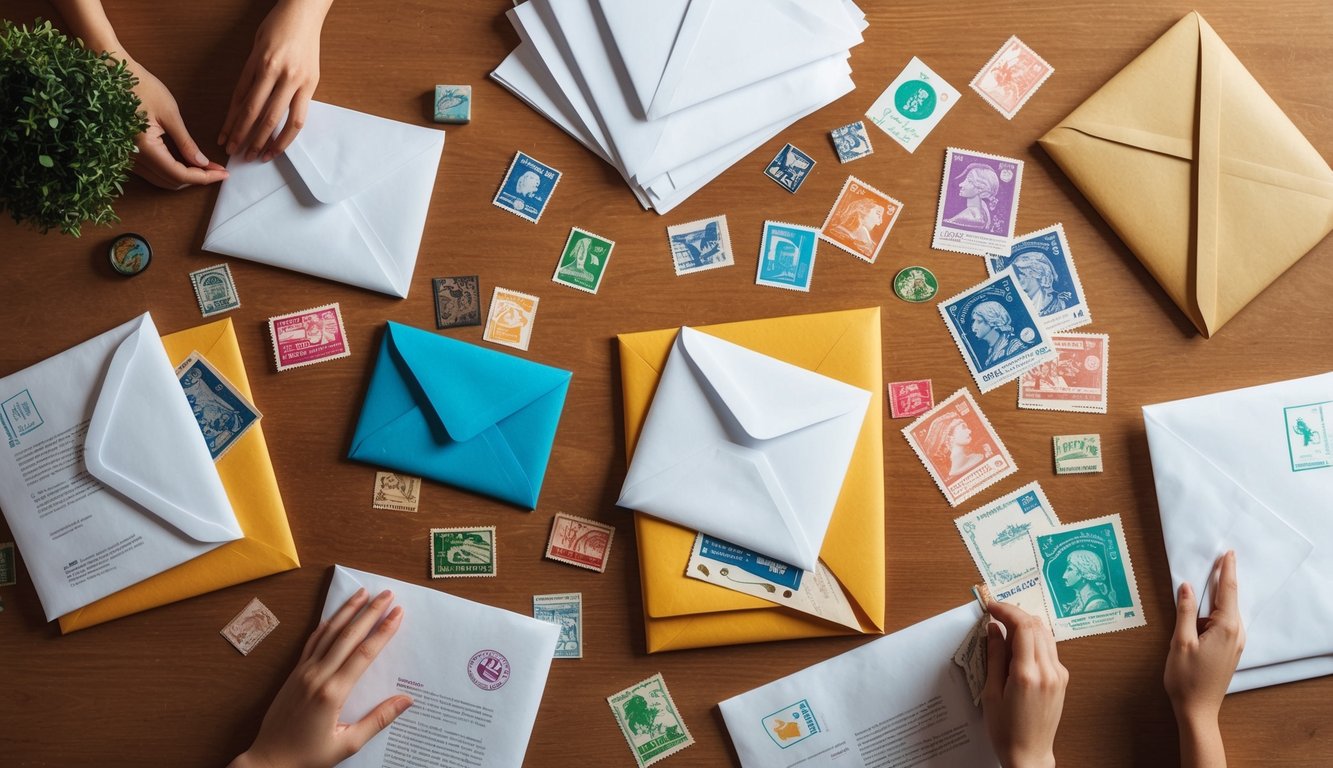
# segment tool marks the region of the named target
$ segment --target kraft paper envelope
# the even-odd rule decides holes
[[[300,565],[260,422],[252,426],[216,463],[217,470],[244,537],[59,618],[63,634],[180,600],[296,568]],[[178,364],[197,350],[250,401],[254,402],[232,322],[227,319],[161,337],[171,364]]]
[[[1211,336],[1333,229],[1333,170],[1198,13],[1191,12],[1039,141],[1204,336]]]
[[[870,308],[697,327],[697,330],[871,392],[871,399],[820,554],[843,588],[866,635],[884,632],[884,497],[882,439],[882,370],[879,308]],[[853,630],[684,576],[696,532],[638,513],[635,518],[644,604],[647,648],[649,652],[799,638],[852,634]],[[619,335],[619,346],[625,414],[627,456],[631,458],[678,330],[674,329]]]

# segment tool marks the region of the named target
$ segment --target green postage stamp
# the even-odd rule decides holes
[[[598,235],[576,228],[572,228],[553,277],[553,281],[586,292],[596,294],[615,243]]]
[[[1115,514],[1063,526],[1046,533],[1032,533],[1031,538],[1039,567],[1039,577],[1045,602],[1047,617],[1057,641],[1143,626],[1146,622],[1119,515]]]
[[[431,578],[466,577],[470,576],[493,577],[497,572],[495,526],[472,528],[438,528],[430,530],[430,552]]]
[[[1333,421],[1333,401],[1284,408],[1289,454],[1292,471],[1296,472],[1333,466],[1333,445],[1327,432],[1329,423]]]
[[[638,767],[644,768],[693,744],[693,740],[669,693],[660,673],[611,696],[607,700],[621,730],[634,754]]]
[[[1056,474],[1099,473],[1103,471],[1102,455],[1099,434],[1086,434],[1082,435],[1053,436],[1053,448]]]

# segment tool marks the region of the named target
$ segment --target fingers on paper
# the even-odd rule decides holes
[[[338,673],[348,685],[353,685],[396,633],[402,622],[403,610],[401,606],[395,606],[384,618],[350,654],[343,663]]]
[[[324,658],[332,645],[352,619],[366,602],[368,595],[365,589],[361,588],[356,591],[334,614],[325,624],[322,636],[316,644],[312,657],[317,660]]]
[[[325,657],[332,670],[340,670],[351,656],[357,652],[357,648],[365,641],[375,625],[384,615],[392,600],[392,592],[385,590],[380,593],[354,618],[346,626],[333,643]]]
[[[1177,613],[1174,640],[1179,645],[1188,645],[1197,641],[1198,627],[1198,610],[1197,601],[1191,585],[1187,582],[1183,582],[1178,591],[1176,605]]]
[[[210,164],[206,167],[193,167],[185,165],[174,157],[164,141],[159,137],[147,139],[139,143],[139,154],[135,161],[135,172],[154,185],[168,189],[179,189],[185,186],[211,184],[224,180],[228,174],[221,166]]]
[[[310,99],[310,91],[303,88],[297,90],[291,100],[288,110],[288,117],[280,133],[264,147],[261,157],[262,161],[267,162],[274,157],[283,153],[290,145],[305,123],[307,110]]]
[[[348,725],[346,732],[349,755],[358,751],[376,735],[387,727],[414,703],[411,697],[404,695],[396,695],[383,701],[368,714],[356,723]]]

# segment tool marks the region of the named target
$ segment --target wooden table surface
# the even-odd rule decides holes
[[[335,562],[447,590],[470,599],[528,614],[533,593],[581,591],[585,601],[586,658],[554,662],[527,756],[530,766],[632,765],[604,698],[660,670],[698,743],[666,764],[718,767],[737,763],[715,703],[866,642],[866,638],[810,640],[646,655],[632,516],[613,504],[626,469],[615,333],[881,305],[885,381],[930,377],[938,397],[973,384],[933,305],[911,305],[893,298],[890,279],[904,264],[926,263],[948,296],[985,278],[980,259],[929,249],[945,147],[958,145],[1026,160],[1018,232],[1063,221],[1095,316],[1091,330],[1112,335],[1109,415],[1018,411],[1012,384],[978,398],[1022,470],[963,506],[964,510],[1038,479],[1064,521],[1122,514],[1148,621],[1146,628],[1060,644],[1061,659],[1072,672],[1056,753],[1066,765],[1165,765],[1175,761],[1176,730],[1160,678],[1174,614],[1140,405],[1324,372],[1332,366],[1333,242],[1325,240],[1210,341],[1202,338],[1034,141],[1193,7],[1181,2],[866,3],[872,25],[851,58],[857,90],[770,141],[666,217],[641,210],[615,172],[486,77],[518,40],[503,15],[508,0],[451,0],[445,3],[338,0],[324,25],[320,100],[427,126],[434,83],[472,83],[475,120],[448,133],[410,297],[401,300],[229,258],[243,306],[232,314],[304,567],[63,637],[45,621],[26,569],[0,597],[0,765],[218,766],[247,745],[316,620]],[[371,509],[373,469],[344,458],[385,320],[433,328],[432,276],[479,273],[485,296],[496,284],[542,297],[528,358],[575,371],[539,509],[531,513],[429,482],[417,514]],[[217,190],[160,191],[136,179],[116,207],[124,223],[74,239],[1,224],[8,256],[0,260],[1,375],[33,364],[150,309],[163,333],[202,323],[187,273],[225,260],[200,248]],[[168,3],[120,0],[107,4],[123,45],[172,89],[196,138],[210,149],[267,2]],[[885,414],[887,621],[893,631],[961,604],[978,576],[952,524],[955,515]],[[1325,158],[1333,155],[1333,16],[1325,0],[1294,0],[1280,5],[1200,1],[1199,10]],[[765,218],[819,225],[849,172],[904,200],[905,210],[876,265],[823,246],[810,294],[758,287],[753,280],[760,228]],[[1332,678],[1233,695],[1223,708],[1223,727],[1233,764],[1326,766],[1333,763]],[[845,168],[838,164],[826,132],[861,115],[913,54],[921,57],[965,96],[913,155],[871,128],[876,154]],[[339,301],[353,352],[351,358],[276,374],[264,322],[269,316]],[[971,77],[1010,34],[1018,34],[1057,69],[1012,122],[967,89]],[[429,527],[495,524],[504,563],[499,578],[429,582],[425,552]],[[727,213],[737,266],[678,279],[673,274],[664,226]],[[558,510],[605,521],[618,530],[609,568],[601,575],[541,558],[552,517]],[[494,208],[490,201],[516,149],[563,170],[563,179],[539,225]],[[571,225],[609,236],[618,244],[599,295],[554,285],[549,278]],[[1051,435],[1100,432],[1107,462],[1103,474],[1056,478],[1051,467]],[[242,658],[217,633],[255,595],[283,622],[251,656]],[[103,256],[109,238],[128,229],[152,239],[156,265],[130,281],[112,274]],[[793,196],[764,177],[762,168],[786,140],[810,152],[819,165]],[[4,15],[22,21],[55,14],[43,1],[9,0]],[[481,327],[446,333],[480,344]]]

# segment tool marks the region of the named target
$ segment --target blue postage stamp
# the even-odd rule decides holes
[[[534,223],[538,222],[558,184],[561,173],[519,151],[515,156],[493,201],[494,205]]]
[[[756,284],[805,292],[809,292],[815,260],[818,232],[816,228],[771,221],[765,221],[762,233],[756,279]]]
[[[1026,293],[1022,290],[1012,269],[1006,269],[985,281],[941,303],[939,310],[977,385],[983,393],[1016,379],[1035,366],[1058,357],[1058,352]]]
[[[1046,604],[1046,614],[1057,641],[1145,625],[1139,593],[1119,515],[1115,514],[1066,525],[1045,533],[1033,533],[1031,541],[1039,566],[1039,575]]]
[[[822,731],[815,713],[806,699],[802,699],[766,716],[762,722],[766,732],[780,748],[786,749]]]
[[[559,626],[560,630],[553,658],[583,658],[582,606],[581,593],[563,593],[565,594],[533,595],[533,614],[535,618]]]
[[[1290,461],[1293,472],[1303,471],[1333,466],[1333,449],[1327,427],[1333,422],[1333,401],[1317,403],[1284,408]]]
[[[190,273],[190,277],[203,318],[208,317],[235,309],[241,306],[237,290],[228,265],[224,263]]]
[[[472,89],[470,85],[435,85],[433,119],[437,123],[465,124],[471,121]]]
[[[840,163],[845,163],[874,154],[864,121],[857,122],[835,129],[830,133]]]
[[[734,259],[725,215],[667,227],[667,231],[673,259],[676,276],[734,265]]]
[[[804,571],[787,563],[776,560],[716,538],[701,534],[699,556],[723,565],[734,567],[744,572],[793,590],[799,589]]]
[[[791,193],[795,193],[812,171],[817,161],[788,142],[778,153],[764,171],[766,175]]]
[[[213,459],[217,461],[252,427],[260,421],[262,414],[219,372],[195,351],[175,371]]]
[[[17,447],[20,442],[18,438],[28,434],[42,426],[44,421],[28,390],[24,389],[0,404],[0,421],[4,426],[9,447]]]
[[[988,274],[993,275],[1011,267],[1048,330],[1055,332],[1071,330],[1091,323],[1092,319],[1062,225],[1057,224],[1015,239],[1007,255],[990,255],[985,258]]]

